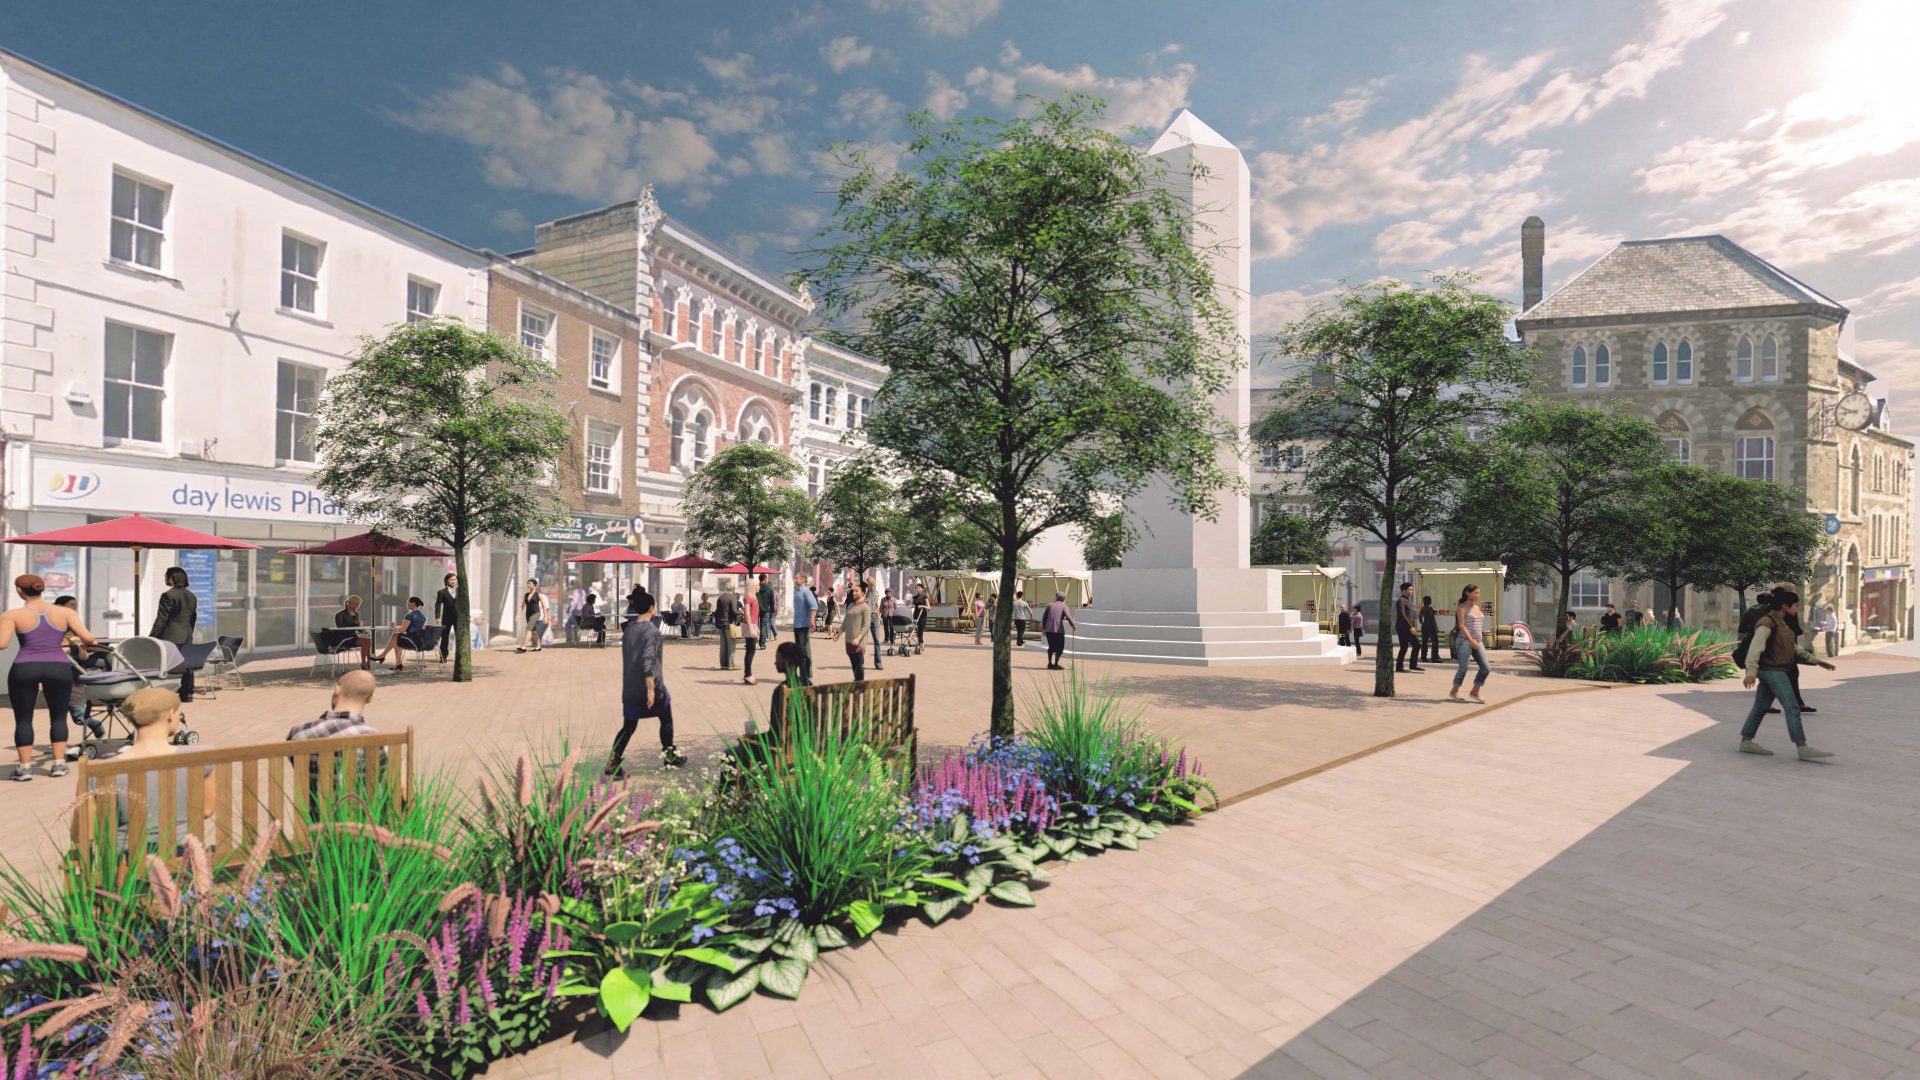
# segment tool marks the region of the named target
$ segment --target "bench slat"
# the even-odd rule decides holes
[[[215,766],[214,783],[213,833],[218,837],[214,858],[216,865],[225,861],[235,848],[237,831],[234,818],[233,791],[233,766]]]
[[[158,788],[160,852],[162,859],[171,860],[181,837],[177,836],[177,801],[175,784],[170,782],[171,776],[156,776],[159,770],[149,768],[129,775],[129,825],[127,831],[130,844],[135,836],[145,837],[147,830],[144,793],[148,790],[147,777],[154,776]],[[200,790],[197,784],[188,784],[189,795]],[[131,808],[136,805],[142,807],[139,813],[133,813]]]

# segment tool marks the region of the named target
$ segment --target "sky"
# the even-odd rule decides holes
[[[792,270],[832,208],[832,145],[846,141],[894,156],[912,109],[949,117],[1014,114],[1022,96],[1080,89],[1106,98],[1113,123],[1158,131],[1185,107],[1243,149],[1253,172],[1255,331],[1274,330],[1347,281],[1465,268],[1480,274],[1482,289],[1518,300],[1520,222],[1531,213],[1546,220],[1549,291],[1624,239],[1720,232],[1852,308],[1851,350],[1901,405],[1920,407],[1920,0],[1612,0],[1550,5],[1514,0],[861,0],[672,3],[329,3],[320,19],[279,4],[206,2],[165,14],[150,4],[20,0],[0,37],[5,46],[464,243],[509,251],[530,246],[534,223],[634,196],[651,183],[667,212],[774,272]]]

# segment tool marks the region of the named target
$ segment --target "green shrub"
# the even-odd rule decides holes
[[[1644,626],[1612,635],[1590,629],[1572,634],[1523,654],[1544,676],[1598,681],[1658,684],[1709,681],[1734,674],[1728,655],[1734,643],[1709,630],[1671,631],[1661,626]]]
[[[579,754],[563,737],[559,744],[533,749],[512,759],[496,755],[487,774],[474,781],[476,805],[469,819],[473,826],[463,845],[468,880],[530,894],[562,892],[575,864],[594,848],[583,828],[614,790],[611,783],[582,777]]]
[[[1212,785],[1203,778],[1197,760],[1189,760],[1185,749],[1153,736],[1143,723],[1141,708],[1128,703],[1121,688],[1108,684],[1090,685],[1074,670],[1030,699],[1023,710],[1032,716],[1010,751],[1010,761],[1033,768],[1044,780],[1050,793],[1059,800],[1063,814],[1095,817],[1108,810],[1123,812],[1148,820],[1173,821],[1199,810],[1204,799],[1215,799]]]

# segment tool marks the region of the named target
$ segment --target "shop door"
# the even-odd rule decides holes
[[[309,636],[312,630],[333,627],[336,614],[341,610],[348,592],[346,558],[339,556],[312,556],[305,559],[308,577],[307,598],[308,615],[307,624]]]
[[[249,613],[247,590],[244,583],[250,579],[250,551],[215,550],[215,631],[218,636],[234,636],[244,638],[250,646],[256,645],[249,622]]]
[[[296,645],[298,614],[302,599],[299,588],[297,558],[282,551],[262,549],[254,553],[254,645],[259,648],[285,648]]]

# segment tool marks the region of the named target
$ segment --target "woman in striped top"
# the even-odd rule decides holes
[[[1449,697],[1453,700],[1460,700],[1460,689],[1465,680],[1469,659],[1477,661],[1478,669],[1470,694],[1471,699],[1477,702],[1485,702],[1479,691],[1491,673],[1485,651],[1485,615],[1480,606],[1478,585],[1467,585],[1464,590],[1456,607],[1455,619],[1457,669]]]

